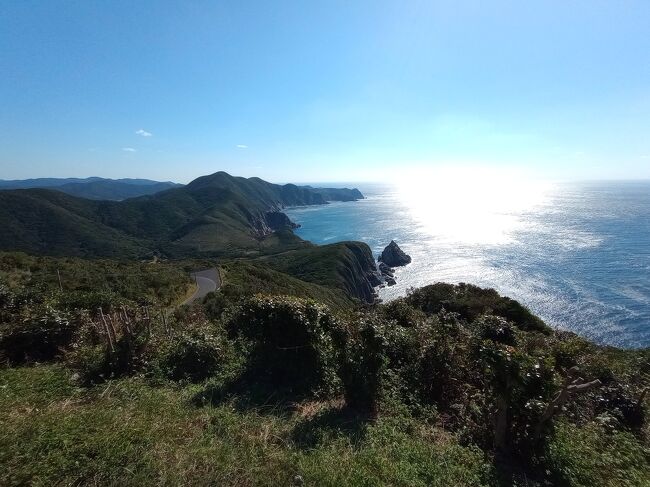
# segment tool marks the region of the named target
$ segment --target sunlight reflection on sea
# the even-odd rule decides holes
[[[404,295],[408,289],[438,282],[466,282],[491,287],[526,304],[550,325],[569,329],[601,342],[626,346],[650,346],[650,254],[650,182],[543,183],[499,176],[458,174],[400,182],[395,186],[359,186],[368,199],[351,203],[333,203],[325,206],[288,209],[289,217],[303,226],[297,231],[301,237],[319,244],[345,240],[365,241],[377,255],[392,238],[413,258],[413,263],[396,271],[397,285],[379,289],[380,298],[387,300]]]

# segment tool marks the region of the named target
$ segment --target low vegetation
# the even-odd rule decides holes
[[[67,309],[82,308],[95,308],[102,304],[109,304],[118,301],[157,304],[168,306],[175,304],[185,295],[192,283],[188,272],[195,269],[191,263],[186,264],[176,262],[154,261],[140,262],[113,260],[95,260],[67,257],[37,257],[18,252],[0,252],[0,279],[10,288],[14,289],[20,294],[32,294],[34,299],[43,300],[47,296],[52,296],[60,306]]]
[[[350,309],[356,301],[343,291],[341,287],[319,284],[315,278],[306,280],[301,279],[274,269],[262,262],[254,261],[232,261],[220,264],[220,268],[223,284],[219,293],[212,296],[206,301],[206,305],[218,301],[225,303],[247,298],[256,294],[281,295],[310,298],[327,305],[334,309]]]
[[[486,485],[645,486],[650,479],[650,450],[647,397],[650,351],[603,348],[566,332],[553,330],[515,301],[476,286],[437,284],[412,291],[408,296],[385,304],[363,307],[335,289],[300,280],[260,262],[223,262],[224,287],[201,303],[160,314],[150,302],[130,294],[136,289],[109,289],[111,299],[99,308],[63,300],[66,293],[31,284],[52,281],[49,273],[25,272],[33,258],[19,255],[1,259],[5,283],[0,290],[0,485],[352,485],[475,486]],[[169,265],[169,280],[184,268],[179,264]]]

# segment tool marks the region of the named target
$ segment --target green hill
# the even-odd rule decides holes
[[[305,248],[264,257],[259,259],[273,269],[305,281],[344,290],[349,296],[355,297],[366,303],[372,303],[375,299],[375,293],[373,287],[379,284],[374,258],[370,249],[364,242],[342,242],[328,245]]]
[[[276,214],[286,206],[324,204],[329,199],[349,200],[359,198],[360,192],[348,189],[326,190],[325,196],[313,188],[268,183],[258,178],[233,177],[223,171],[196,179],[186,186],[119,202],[88,200],[45,189],[31,189],[0,191],[0,250],[23,251],[36,254],[96,257],[143,257],[158,254],[174,257],[193,255],[261,255],[304,246],[304,242],[292,234],[289,220]]]

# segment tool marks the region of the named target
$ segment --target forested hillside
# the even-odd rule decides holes
[[[327,189],[325,196],[315,189],[288,184],[283,186],[268,183],[258,178],[244,179],[220,172],[199,178],[184,187],[170,189],[153,195],[134,198],[119,202],[89,200],[70,196],[57,191],[42,189],[0,191],[0,249],[23,251],[36,254],[100,257],[104,256],[138,258],[155,255],[182,256],[199,254],[210,255],[250,255],[270,253],[306,245],[292,234],[289,219],[277,214],[285,206],[323,204],[329,199],[347,200],[363,196],[355,190]]]

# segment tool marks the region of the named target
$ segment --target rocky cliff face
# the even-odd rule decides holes
[[[293,223],[285,213],[273,210],[258,214],[249,216],[250,225],[252,229],[252,233],[254,237],[261,239],[275,232],[286,230],[292,230],[300,227],[300,225]]]
[[[266,213],[265,218],[268,225],[271,230],[275,231],[287,229],[295,229],[301,226],[291,221],[285,213],[277,211],[271,211]]]
[[[382,262],[379,262],[378,268],[381,275],[383,282],[381,283],[390,286],[396,285],[396,281],[394,275],[394,269]]]
[[[384,249],[378,259],[379,262],[378,267],[381,279],[381,285],[385,285],[392,286],[396,284],[393,267],[399,266],[403,266],[411,262],[411,257],[404,253],[398,246],[395,241],[391,241],[389,245]]]
[[[371,250],[367,244],[358,242],[350,242],[346,245],[352,257],[348,260],[351,264],[350,273],[347,275],[345,280],[348,293],[358,298],[367,303],[375,303],[378,299],[375,287],[379,286],[382,282],[381,276],[378,270]]]

